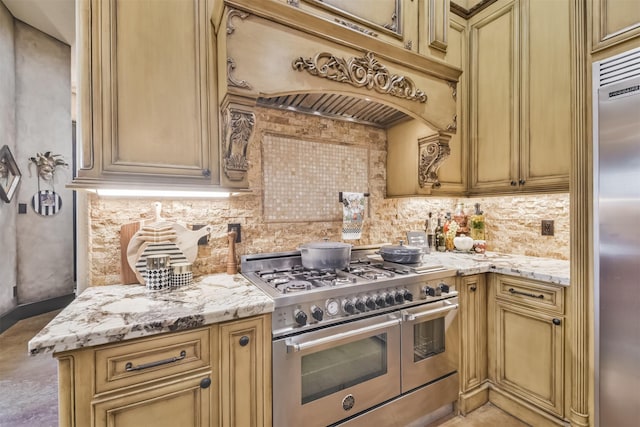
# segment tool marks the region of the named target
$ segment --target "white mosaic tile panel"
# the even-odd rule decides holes
[[[352,146],[322,142],[314,142],[280,136],[265,134],[263,140],[264,217],[266,222],[335,221],[342,219],[342,205],[338,199],[340,191],[368,192],[368,148],[360,146]]]

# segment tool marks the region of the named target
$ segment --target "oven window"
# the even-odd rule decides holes
[[[387,333],[378,335],[345,344],[304,356],[301,361],[302,371],[302,404],[308,403],[346,388],[359,384],[376,377],[386,374],[387,370]]]
[[[414,362],[417,362],[445,351],[445,327],[444,316],[436,319],[414,325],[414,346],[413,350],[414,358]]]

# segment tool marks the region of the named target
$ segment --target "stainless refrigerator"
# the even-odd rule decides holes
[[[596,427],[635,427],[640,425],[640,49],[635,49],[593,64],[594,158],[594,251],[595,359]]]

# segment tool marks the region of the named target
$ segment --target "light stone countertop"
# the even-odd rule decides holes
[[[28,342],[28,349],[31,355],[50,352],[58,352],[120,341],[167,332],[184,330],[230,320],[273,312],[274,301],[241,275],[214,274],[194,279],[194,284],[182,288],[165,291],[148,291],[144,285],[117,285],[89,287],[74,300],[33,338]]]
[[[184,330],[230,320],[273,312],[274,301],[241,275],[214,274],[194,279],[194,284],[170,291],[147,291],[144,285],[117,285],[89,287],[60,313],[27,344],[30,354],[66,351],[163,333]],[[458,275],[462,276],[492,272],[534,279],[565,286],[569,286],[569,261],[489,252],[482,254],[447,252],[433,252],[424,256],[423,264],[441,264],[445,267],[458,270]]]
[[[563,286],[570,286],[570,261],[545,258],[489,252],[482,254],[451,252],[433,252],[424,256],[423,263],[428,264],[441,264],[446,267],[458,270],[458,275],[464,276],[492,272],[534,279]]]

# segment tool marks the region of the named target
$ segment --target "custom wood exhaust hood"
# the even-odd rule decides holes
[[[257,105],[298,111],[387,128],[410,119],[420,120],[439,133],[456,133],[456,91],[460,70],[445,63],[379,39],[353,25],[313,14],[298,6],[298,2],[235,0],[217,2],[211,18],[217,35],[218,93],[223,120],[223,135],[221,184],[225,186],[239,185],[246,177],[246,148],[255,123],[253,108]],[[444,158],[429,158],[420,170],[421,182],[436,179],[435,170]],[[435,150],[444,156],[448,155],[448,148]],[[444,137],[438,139],[445,144],[448,139]]]

